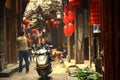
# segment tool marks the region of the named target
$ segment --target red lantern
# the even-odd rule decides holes
[[[69,0],[68,7],[71,8],[78,7],[76,8],[80,7],[80,4],[82,0]]]
[[[68,12],[68,7],[66,6],[64,6],[64,13],[67,14]]]
[[[68,35],[68,26],[66,24],[64,27],[64,34],[67,35]]]
[[[36,34],[38,30],[36,29],[32,29],[32,31],[31,29],[32,33]]]
[[[74,19],[74,13],[70,10],[68,13],[68,19],[71,23]]]
[[[74,32],[74,24],[70,23],[68,25],[68,29],[69,35],[72,35]]]
[[[69,0],[69,2],[74,2],[76,0]]]
[[[53,24],[56,25],[57,23],[57,21],[54,21]]]
[[[52,19],[51,18],[51,22],[54,22],[56,20]]]
[[[63,20],[64,24],[68,24],[68,16],[66,14],[63,18]]]
[[[48,20],[44,23],[48,24],[50,22]]]
[[[28,28],[28,24],[31,22],[29,20],[25,19],[23,22],[23,23],[25,26],[25,28]]]
[[[31,22],[29,20],[25,19],[23,22],[23,24],[29,24]]]

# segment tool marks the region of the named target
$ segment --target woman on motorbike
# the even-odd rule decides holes
[[[49,52],[50,51],[50,47],[49,46],[46,42],[46,39],[44,38],[41,39],[41,43],[37,48],[37,50],[42,49],[44,49],[48,51]]]
[[[45,38],[43,38],[41,39],[41,43],[37,48],[37,50],[43,49],[47,50],[48,55],[49,57],[49,61],[51,61],[51,59],[50,55],[51,55],[50,51],[50,47],[47,43]]]

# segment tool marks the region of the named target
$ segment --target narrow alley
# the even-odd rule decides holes
[[[0,80],[43,80],[39,75],[43,72],[43,74],[49,74],[49,80],[120,80],[120,67],[119,69],[120,61],[120,22],[120,8],[120,0],[0,0]],[[49,62],[49,58],[47,53],[51,53],[53,58],[55,59],[52,63],[52,72],[50,75],[51,69],[51,64],[50,64],[45,72],[43,71],[40,73],[36,67],[36,63],[39,63],[41,57],[36,58],[36,60],[31,62],[29,66],[28,56],[31,57],[31,52],[34,58],[40,48],[46,51],[45,55],[41,54],[43,59],[47,55],[46,62],[44,59],[44,63]],[[75,67],[76,71],[74,77],[69,76],[69,71],[70,73],[69,67]],[[55,60],[59,60],[63,58],[67,59],[61,63]],[[21,63],[24,57],[26,65]],[[37,67],[44,66],[42,62],[42,64],[38,64]],[[21,70],[23,65],[26,69]],[[83,72],[84,74],[86,76],[83,76]],[[45,75],[43,78],[47,77]],[[21,72],[23,73],[18,73]]]
[[[50,79],[47,80],[78,80],[74,77],[70,77],[66,71],[66,68],[62,65],[64,64],[57,61],[52,61],[52,66],[53,70],[51,74],[49,76]],[[33,63],[32,61],[30,65],[30,69],[29,73],[26,73],[24,69],[22,73],[19,73],[17,72],[10,77],[8,78],[0,78],[0,80],[42,80],[39,75],[38,75],[36,70],[35,69],[35,61],[33,61]]]

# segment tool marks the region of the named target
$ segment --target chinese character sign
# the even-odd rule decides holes
[[[90,0],[90,23],[91,25],[96,24],[100,24],[100,0]]]

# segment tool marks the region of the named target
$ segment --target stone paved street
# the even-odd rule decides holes
[[[25,68],[22,73],[20,73],[16,72],[15,74],[8,78],[0,78],[0,80],[43,80],[41,79],[40,78],[35,69],[35,61],[33,61],[33,63],[32,61],[30,65],[30,69],[29,73],[26,73],[25,70]],[[66,73],[66,69],[63,65],[63,64],[56,61],[53,61],[52,64],[53,72],[49,75],[50,79],[47,80],[76,80],[78,79],[68,76],[68,74]]]

